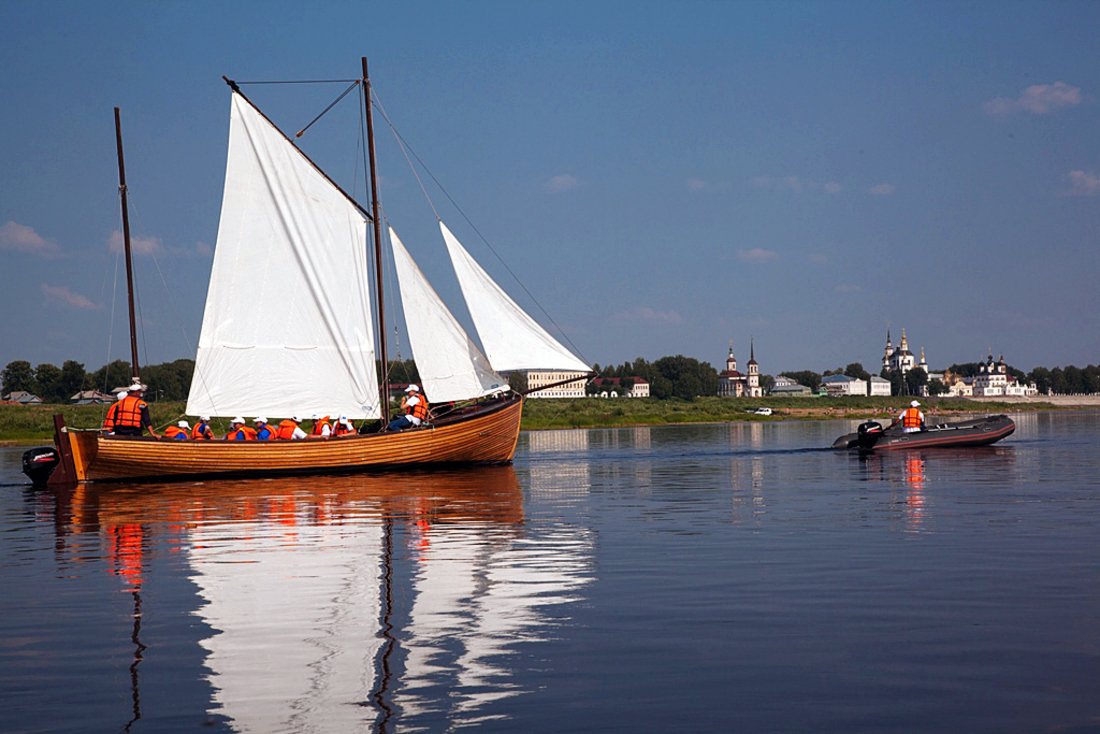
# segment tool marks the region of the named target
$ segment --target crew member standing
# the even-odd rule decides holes
[[[143,399],[144,385],[136,383],[129,387],[127,397],[120,401],[116,412],[114,424],[114,431],[117,435],[130,436],[142,436],[145,430],[149,431],[150,435],[159,438],[159,434],[154,430],[147,403]]]

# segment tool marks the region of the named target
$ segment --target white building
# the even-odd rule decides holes
[[[869,382],[869,396],[891,396],[892,392],[892,388],[890,380],[885,379],[876,375],[871,375]]]
[[[759,366],[754,356],[754,344],[750,339],[750,359],[747,364],[747,373],[742,373],[737,370],[737,362],[733,352],[731,342],[726,362],[726,369],[719,374],[718,396],[723,397],[763,397],[763,389],[760,384],[760,377]]]
[[[919,364],[914,355],[910,350],[905,330],[903,327],[901,341],[898,347],[893,347],[889,330],[887,336],[882,363],[883,368],[892,371],[900,371],[903,375],[918,366],[928,372],[927,364],[922,346]]]
[[[527,378],[528,398],[585,398],[585,391],[586,373],[574,371],[562,371],[527,371]],[[545,389],[539,389],[549,385],[555,386]]]
[[[822,384],[826,390],[828,396],[832,397],[843,396],[866,396],[868,393],[868,382],[864,380],[845,375],[831,375],[822,378]]]

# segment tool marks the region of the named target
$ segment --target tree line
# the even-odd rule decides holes
[[[68,359],[59,367],[48,362],[33,367],[29,361],[17,360],[6,364],[1,375],[3,395],[16,391],[25,391],[37,395],[46,403],[68,403],[77,392],[93,389],[108,393],[116,387],[128,385],[131,379],[130,362],[117,359],[89,373],[83,363]],[[651,362],[640,357],[617,365],[592,366],[598,378],[619,378],[625,389],[635,376],[649,382],[651,396],[659,399],[678,398],[687,400],[718,394],[718,372],[710,363],[681,355],[663,357]],[[1027,373],[1009,366],[1008,373],[1027,383],[1035,383],[1041,393],[1052,392],[1058,394],[1100,393],[1100,366],[1091,365],[1081,368],[1071,366],[1050,368],[1038,367]],[[180,401],[187,398],[194,368],[194,360],[180,359],[173,362],[144,366],[141,379],[148,387],[146,399]],[[946,392],[947,388],[938,378],[930,380],[924,369],[916,368],[903,375],[883,370],[881,376],[892,382],[892,394],[918,394],[925,385],[932,396]],[[817,392],[824,377],[839,373],[867,381],[871,375],[860,362],[853,362],[844,367],[819,373],[807,370],[779,373]],[[391,363],[390,380],[420,381],[413,360],[398,360]],[[965,378],[979,374],[982,362],[952,364],[948,370]],[[525,388],[523,375],[513,373],[508,380],[516,390]],[[761,374],[761,384],[767,392],[774,385],[774,377]]]

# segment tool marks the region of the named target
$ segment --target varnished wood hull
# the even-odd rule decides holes
[[[256,442],[198,441],[175,441],[130,437],[107,436],[97,431],[63,431],[56,439],[63,461],[50,479],[50,483],[83,482],[180,477],[269,475],[350,471],[389,467],[464,464],[498,464],[512,462],[518,437],[522,410],[522,398],[514,397],[483,408],[467,416],[456,418],[430,427],[397,432],[294,441]]]

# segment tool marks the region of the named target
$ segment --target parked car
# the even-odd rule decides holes
[[[753,411],[754,415],[769,416],[773,415],[773,410],[768,407],[760,407]]]

